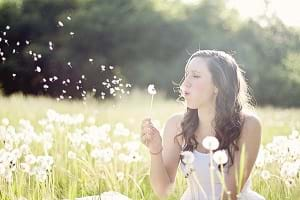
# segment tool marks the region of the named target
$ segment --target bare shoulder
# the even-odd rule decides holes
[[[261,126],[262,128],[261,120],[258,116],[258,115],[252,112],[245,112],[241,113],[243,120],[242,133],[241,131],[242,137],[247,138],[253,138],[258,139],[258,137],[261,137]]]
[[[165,137],[171,137],[173,138],[180,133],[182,129],[181,128],[181,123],[183,119],[184,115],[184,113],[174,113],[168,118],[165,124],[165,129],[169,130],[170,131],[165,131]],[[176,138],[178,143],[181,145],[182,143],[182,137],[180,136]]]

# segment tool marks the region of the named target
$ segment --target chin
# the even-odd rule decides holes
[[[186,104],[187,108],[192,109],[198,109],[198,105],[190,103],[187,102]]]

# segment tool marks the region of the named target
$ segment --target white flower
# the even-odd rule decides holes
[[[227,163],[228,159],[227,155],[225,151],[226,150],[220,150],[216,151],[213,155],[213,158],[216,163],[220,165]]]
[[[26,155],[25,158],[25,162],[29,164],[34,164],[36,161],[36,157],[34,155],[30,154],[28,155]]]
[[[188,151],[183,151],[184,152],[181,152],[182,157],[183,155],[183,162],[186,164],[192,164],[194,161],[194,156],[192,152]]]
[[[75,153],[71,151],[69,151],[68,154],[68,158],[71,159],[75,159],[76,157],[76,153]]]
[[[261,175],[261,176],[264,180],[268,180],[270,177],[270,172],[267,170],[263,170],[260,175]]]
[[[5,126],[8,126],[9,124],[9,120],[7,118],[3,118],[2,120],[2,124]]]
[[[149,84],[148,87],[148,93],[151,95],[155,95],[156,94],[156,90],[154,84]]]
[[[203,147],[207,149],[213,151],[211,150],[216,150],[219,146],[219,142],[217,138],[213,136],[207,136],[203,139],[202,143]]]

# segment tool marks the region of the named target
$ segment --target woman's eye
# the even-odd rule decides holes
[[[199,78],[201,76],[194,75],[193,77],[195,78]]]

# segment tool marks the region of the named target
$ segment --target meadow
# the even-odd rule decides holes
[[[149,176],[150,157],[147,150],[141,143],[139,139],[140,122],[149,114],[151,96],[145,91],[135,90],[129,95],[117,100],[96,100],[89,96],[86,101],[67,100],[58,102],[53,98],[26,96],[19,94],[8,97],[0,97],[0,140],[0,199],[73,199],[77,197],[100,194],[106,191],[117,191],[135,200],[158,200],[150,187]],[[299,173],[300,169],[300,138],[299,134],[300,126],[300,109],[292,108],[276,108],[269,106],[255,108],[262,123],[262,148],[252,175],[252,188],[269,200],[299,199],[300,191]],[[175,100],[167,100],[164,94],[158,91],[153,102],[151,116],[156,126],[162,131],[165,122],[173,113],[185,111],[183,105]],[[172,200],[179,199],[186,187],[186,181],[179,168],[176,179],[176,186],[173,193],[168,199]]]

